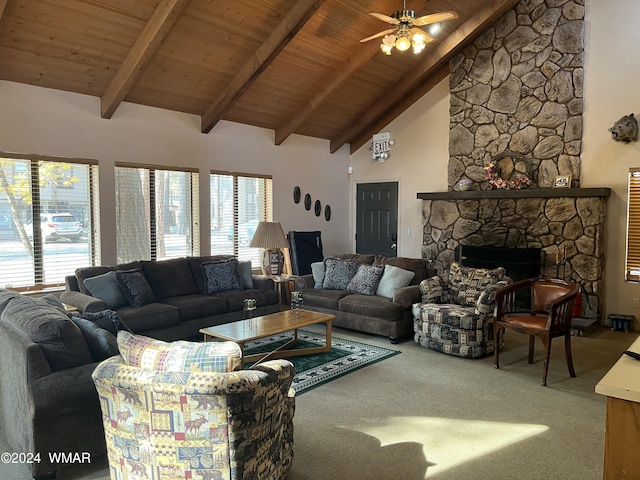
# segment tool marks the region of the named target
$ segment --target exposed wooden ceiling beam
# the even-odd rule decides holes
[[[322,102],[336,89],[345,81],[349,79],[368,63],[380,50],[378,42],[371,42],[364,45],[358,49],[356,54],[351,57],[343,64],[331,74],[330,78],[324,78],[322,82],[317,86],[315,95],[304,102],[288,121],[277,128],[275,134],[275,144],[279,145],[295,132]]]
[[[110,118],[128,93],[138,78],[147,62],[155,52],[165,35],[177,19],[188,0],[161,0],[128,54],[125,58],[109,85],[101,97],[101,114],[103,118]]]
[[[284,18],[267,39],[237,73],[234,78],[220,95],[205,111],[201,119],[201,133],[208,133],[221,119],[226,109],[240,96],[246,91],[253,82],[285,47],[322,4],[324,0],[300,0],[295,3]]]
[[[352,154],[365,144],[371,141],[373,133],[379,132],[392,121],[406,111],[412,105],[433,88],[442,80],[448,76],[450,71],[448,62],[440,68],[426,79],[424,82],[414,89],[401,101],[394,105],[391,110],[371,124],[368,129],[362,132],[350,142],[350,153]]]
[[[330,152],[335,153],[341,146],[364,136],[370,136],[377,131],[370,126],[383,117],[414,88],[435,72],[465,45],[485,28],[515,5],[520,0],[495,0],[484,5],[476,14],[440,43],[430,55],[415,69],[399,81],[388,91],[358,115],[346,129],[330,141]]]

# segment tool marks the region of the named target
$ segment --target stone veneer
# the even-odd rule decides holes
[[[450,190],[460,179],[472,179],[476,189],[489,189],[484,168],[492,159],[511,155],[517,171],[526,171],[534,187],[551,187],[556,175],[572,175],[572,187],[578,187],[580,174],[579,155],[581,151],[583,96],[583,52],[584,0],[523,0],[450,61],[450,87],[451,95],[448,181]],[[508,177],[514,168],[503,165],[503,173]]]
[[[423,201],[422,209],[424,226],[422,254],[441,272],[450,266],[459,244],[518,248],[537,247],[544,251],[543,275],[571,280],[582,286],[584,292],[582,316],[593,318],[601,316],[603,295],[605,201],[610,189],[580,189],[580,160],[582,132],[582,113],[584,0],[521,0],[515,7],[479,36],[450,62],[450,124],[448,192],[417,194]],[[512,180],[525,173],[532,182],[526,190],[492,190],[485,178],[485,167],[491,161],[498,162],[503,180]],[[556,175],[572,175],[571,189],[550,189]],[[472,192],[458,192],[457,184],[462,179],[473,180]]]

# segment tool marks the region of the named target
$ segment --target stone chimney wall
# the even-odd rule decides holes
[[[451,92],[448,184],[451,191],[460,179],[472,179],[475,191],[491,188],[485,179],[485,166],[494,158],[511,154],[517,160],[524,160],[531,187],[551,187],[556,175],[571,175],[573,187],[579,187],[583,100],[583,48],[584,0],[523,0],[450,61],[450,88]]]

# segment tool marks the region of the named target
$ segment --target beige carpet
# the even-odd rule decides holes
[[[533,365],[527,364],[527,341],[524,335],[508,332],[500,370],[493,369],[492,357],[476,360],[456,358],[428,350],[410,341],[393,346],[403,353],[321,386],[298,397],[295,419],[295,459],[288,480],[343,480],[504,479],[601,479],[604,440],[605,398],[594,393],[595,385],[637,336],[603,329],[588,337],[573,337],[573,349],[577,378],[569,378],[561,340],[555,340],[547,388],[540,386],[541,372],[540,349]],[[88,466],[68,468],[58,473],[58,480],[96,480],[109,479],[105,461]],[[384,338],[336,329],[335,335],[389,348],[389,342]],[[29,479],[24,469],[0,464],[0,479]]]

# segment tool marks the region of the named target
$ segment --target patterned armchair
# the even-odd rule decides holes
[[[295,394],[290,388],[295,372],[293,365],[285,360],[268,361],[246,370],[219,373],[191,368],[186,371],[151,370],[128,364],[126,349],[123,356],[116,356],[102,362],[93,373],[102,410],[111,480],[121,480],[135,478],[155,479],[166,478],[188,478],[208,480],[241,479],[280,480],[287,476],[293,457],[293,418],[295,406]]]
[[[512,283],[511,279],[505,276],[505,269],[501,267],[492,270],[479,268],[464,267],[455,262],[450,267],[447,278],[443,276],[435,276],[424,280],[419,284],[423,302],[413,304],[414,326],[414,339],[416,343],[433,350],[448,354],[471,358],[481,357],[494,351],[494,335],[493,328],[495,301],[495,292],[502,287]]]

